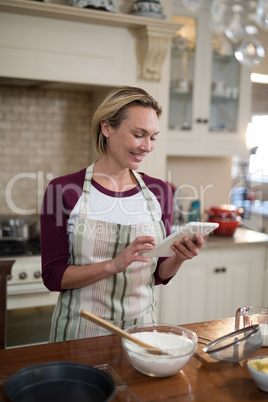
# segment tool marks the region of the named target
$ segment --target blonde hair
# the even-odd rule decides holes
[[[140,88],[136,87],[125,86],[113,90],[109,93],[94,113],[92,121],[92,133],[94,144],[96,151],[100,156],[107,152],[107,138],[102,134],[101,127],[101,121],[107,120],[111,127],[115,128],[119,127],[123,120],[127,119],[127,110],[131,107],[137,105],[147,108],[151,108],[154,109],[159,120],[162,113],[162,108],[155,99],[144,90]]]

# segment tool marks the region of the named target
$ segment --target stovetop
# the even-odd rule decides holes
[[[35,239],[27,241],[14,240],[8,239],[10,240],[5,240],[1,239],[0,244],[0,257],[15,256],[33,255],[37,255],[40,254],[40,239]]]

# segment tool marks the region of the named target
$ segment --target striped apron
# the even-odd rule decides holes
[[[155,322],[155,292],[154,272],[156,268],[157,258],[153,258],[150,263],[138,262],[133,262],[124,272],[118,273],[83,288],[68,290],[60,294],[53,314],[50,335],[50,342],[54,342],[75,339],[106,335],[110,334],[110,332],[79,316],[80,309],[84,309],[108,321],[121,328],[128,328],[139,324]],[[88,265],[113,259],[127,247],[136,237],[146,235],[155,237],[157,243],[165,237],[165,229],[163,223],[159,218],[156,208],[149,191],[142,179],[134,170],[133,173],[138,181],[144,197],[148,204],[153,221],[135,225],[124,225],[92,219],[87,219],[87,210],[94,164],[87,168],[81,197],[80,216],[75,220],[73,238],[72,253],[69,264],[76,265]]]

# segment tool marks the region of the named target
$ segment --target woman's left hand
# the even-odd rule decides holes
[[[189,260],[193,258],[198,255],[200,250],[204,243],[204,239],[200,235],[196,234],[194,242],[187,237],[184,236],[183,243],[176,241],[172,247],[171,247],[175,254],[170,257],[165,259],[160,265],[158,269],[158,273],[161,280],[164,281],[171,279],[177,273],[184,261]]]
[[[175,256],[173,256],[177,262],[181,263],[186,260],[191,259],[198,255],[201,248],[204,243],[204,240],[200,235],[196,234],[195,236],[195,240],[193,241],[188,238],[189,237],[184,237],[183,241],[184,243],[179,242],[175,242],[173,246],[171,247],[174,252],[175,252]]]

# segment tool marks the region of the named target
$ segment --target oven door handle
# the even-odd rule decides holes
[[[32,294],[39,293],[50,293],[50,291],[46,289],[40,288],[42,289],[37,289],[21,290],[11,291],[7,291],[7,295],[9,296],[20,295]]]

